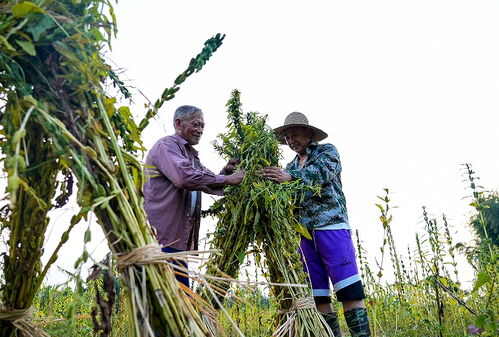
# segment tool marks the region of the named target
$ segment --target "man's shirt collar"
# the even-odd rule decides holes
[[[176,134],[172,135],[172,137],[176,139],[180,144],[184,145],[188,144],[188,141],[181,136]]]
[[[195,156],[198,156],[198,152],[193,146],[188,143],[188,141],[181,136],[176,134],[172,135],[172,137],[176,140],[182,145],[188,149],[188,150],[193,152]]]

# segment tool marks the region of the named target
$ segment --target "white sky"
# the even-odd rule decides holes
[[[190,59],[200,51],[204,41],[218,32],[227,34],[224,43],[204,69],[187,80],[174,100],[164,105],[159,117],[147,130],[144,141],[148,148],[160,137],[172,133],[171,120],[174,109],[181,104],[195,104],[205,111],[206,129],[198,149],[203,163],[215,171],[224,166],[210,144],[225,127],[225,104],[233,88],[241,90],[244,109],[269,114],[269,125],[278,126],[289,112],[297,110],[307,114],[311,123],[329,132],[328,141],[336,145],[340,152],[343,168],[343,182],[352,226],[360,231],[366,247],[372,255],[378,252],[382,232],[375,203],[383,188],[390,188],[395,206],[393,229],[399,248],[405,252],[408,244],[414,244],[414,232],[423,228],[421,206],[426,205],[436,217],[445,212],[461,240],[471,240],[464,224],[471,211],[460,164],[470,162],[479,173],[482,185],[489,189],[499,189],[499,157],[497,151],[499,136],[499,1],[400,1],[166,1],[141,1],[121,0],[116,7],[119,26],[118,38],[113,45],[112,60],[127,71],[123,77],[153,100],[184,70]],[[82,250],[83,233],[87,225],[80,224],[61,254],[58,265],[70,269]],[[72,210],[68,208],[54,216],[47,242],[47,252],[56,244]],[[92,226],[94,235],[91,247],[98,259],[105,253],[106,245],[96,226]],[[53,267],[48,282],[58,282],[65,277]],[[142,116],[142,101],[136,93],[135,115]],[[203,232],[212,228],[212,221],[203,220]],[[291,153],[287,151],[284,163],[291,159]]]

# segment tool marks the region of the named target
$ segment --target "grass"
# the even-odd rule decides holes
[[[68,336],[81,337],[94,336],[91,314],[92,310],[95,305],[96,286],[100,289],[102,281],[98,280],[89,283],[83,288],[76,290],[67,286],[60,287],[50,286],[46,286],[41,289],[35,299],[34,304],[36,311],[34,317],[37,323],[51,336]],[[131,319],[126,308],[126,296],[120,296],[118,302],[115,306],[115,312],[113,316],[112,332],[111,336],[115,337],[122,336],[130,336],[130,329]]]
[[[396,247],[392,234],[391,202],[389,192],[385,189],[385,195],[379,197],[380,225],[385,235],[375,267],[368,263],[369,253],[364,250],[361,238],[357,237],[359,263],[368,295],[367,302],[374,337],[420,337],[424,336],[461,337],[474,336],[473,332],[480,336],[497,336],[497,329],[499,302],[494,286],[497,275],[497,246],[491,246],[486,240],[472,245],[474,249],[458,249],[446,218],[434,219],[424,210],[425,230],[416,235],[413,246],[403,250],[407,253],[401,254],[401,247]],[[93,287],[88,286],[87,290],[78,292],[68,289],[43,288],[36,297],[37,317],[41,318],[47,331],[53,336],[67,336],[69,330],[76,336],[91,336],[91,322],[88,317],[95,294]],[[230,289],[233,296],[225,301],[227,311],[246,337],[270,336],[274,328],[273,318],[278,307],[275,300],[267,295],[269,289],[237,287]],[[456,262],[457,256],[465,253],[475,272],[475,281],[472,289],[466,289],[460,282],[460,266]],[[113,320],[113,336],[126,336],[128,315],[121,295],[119,310]],[[220,315],[220,320],[228,336],[239,336],[227,319]],[[347,330],[339,307],[341,328],[347,336]],[[477,201],[475,193],[472,205]]]

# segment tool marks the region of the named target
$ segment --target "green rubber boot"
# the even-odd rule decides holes
[[[371,335],[367,311],[365,308],[355,308],[344,313],[346,321],[350,331],[352,337],[370,337]]]
[[[330,313],[321,313],[324,319],[334,335],[334,337],[342,337],[337,314],[336,312],[332,312]]]

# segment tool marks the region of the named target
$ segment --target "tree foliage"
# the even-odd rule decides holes
[[[484,240],[488,237],[495,246],[499,246],[499,192],[491,192],[481,196],[481,212],[483,216],[485,221],[482,223],[479,218],[479,214],[473,216],[470,222],[474,230],[480,239],[480,240]]]

